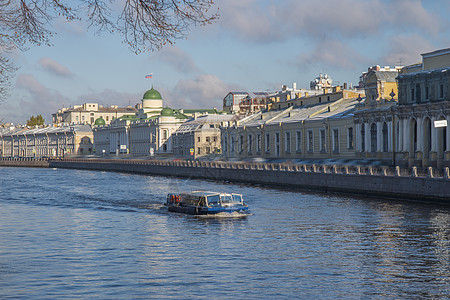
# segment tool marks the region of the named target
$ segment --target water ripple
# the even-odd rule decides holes
[[[115,173],[51,169],[0,168],[0,298],[61,299],[97,298],[106,299],[140,298],[147,299],[249,299],[337,299],[377,299],[381,298],[410,299],[414,298],[449,299],[450,291],[450,212],[447,207],[396,202],[388,200],[341,197],[230,184]],[[204,218],[168,213],[162,205],[166,192],[191,189],[236,190],[244,194],[252,213],[245,218]]]

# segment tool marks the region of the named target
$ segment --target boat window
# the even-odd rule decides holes
[[[233,201],[236,202],[242,202],[242,196],[238,194],[233,194],[232,197],[233,197]]]
[[[219,199],[220,201],[219,195],[212,195],[214,196],[209,196],[207,197],[208,201],[208,204],[212,205],[219,204]]]
[[[233,202],[232,196],[230,195],[222,195],[221,197],[222,203],[229,203]]]

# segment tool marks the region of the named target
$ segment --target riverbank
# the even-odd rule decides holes
[[[19,166],[63,168],[122,172],[191,178],[240,183],[248,183],[274,187],[285,187],[312,190],[329,193],[336,192],[349,194],[366,195],[396,198],[415,201],[436,202],[450,204],[450,179],[448,167],[440,172],[429,167],[425,173],[414,168],[410,170],[398,168],[344,165],[300,165],[281,163],[261,163],[186,161],[133,160],[93,159],[63,159],[42,161],[24,160],[5,160],[1,159],[0,165],[7,166]]]

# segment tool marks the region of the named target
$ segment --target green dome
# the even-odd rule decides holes
[[[173,116],[173,110],[171,108],[165,107],[167,108],[163,108],[161,111],[161,116]]]
[[[161,94],[152,87],[150,90],[146,91],[143,97],[143,99],[157,100],[161,100],[162,98]]]
[[[94,125],[97,126],[101,126],[106,124],[105,120],[102,118],[97,118],[95,121]]]

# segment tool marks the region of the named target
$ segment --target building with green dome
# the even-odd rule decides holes
[[[160,93],[156,90],[155,90],[152,85],[152,88],[144,93],[143,98],[142,98],[140,107],[138,109],[138,113],[137,117],[140,119],[145,119],[152,118],[152,117],[160,115],[160,113],[163,109],[163,99]]]
[[[168,154],[172,154],[172,135],[180,125],[184,123],[189,117],[184,114],[182,110],[177,110],[167,107],[163,107],[163,99],[160,93],[153,87],[144,93],[135,115],[119,118],[113,122],[108,126],[97,126],[94,130],[94,140],[97,153],[107,154],[105,155],[116,154],[149,155]],[[100,124],[102,120],[95,120]]]
[[[102,126],[106,125],[106,123],[104,119],[100,117],[101,118],[97,118],[94,123],[94,126]]]
[[[128,154],[137,156],[170,155],[174,155],[174,134],[180,126],[190,118],[197,118],[198,116],[211,114],[215,115],[219,113],[216,109],[209,110],[203,109],[187,109],[187,110],[164,107],[162,95],[153,87],[144,93],[140,104],[136,105],[137,111],[135,115],[124,116],[115,120],[108,126],[94,126],[94,138],[96,153],[104,155],[115,155]],[[96,120],[100,124],[102,120]]]

